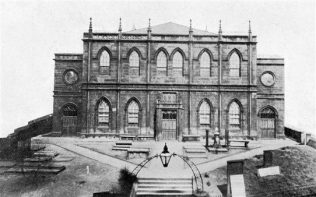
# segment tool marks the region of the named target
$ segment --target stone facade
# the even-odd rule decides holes
[[[211,135],[218,130],[222,136],[228,133],[230,137],[259,137],[266,138],[283,137],[284,103],[284,60],[280,58],[257,57],[256,36],[251,34],[251,29],[247,35],[230,35],[222,34],[221,30],[216,34],[172,23],[168,23],[127,32],[122,32],[120,28],[118,33],[93,33],[91,24],[88,32],[83,34],[83,54],[55,54],[55,72],[53,126],[54,132],[60,132],[64,135],[77,135],[81,133],[106,133],[119,135],[126,134],[153,137],[157,140],[168,139],[176,139],[181,140],[183,134],[196,135],[205,135],[205,129],[209,129]],[[232,68],[230,60],[233,55],[237,55],[238,63],[238,76],[231,76]],[[166,67],[162,69],[158,66],[158,55],[162,52],[166,58]],[[204,53],[208,54],[210,67],[206,69],[202,67],[201,58]],[[135,103],[138,107],[137,115],[133,118],[128,106]],[[138,67],[132,67],[130,58],[135,51],[138,57],[137,63]],[[101,61],[103,52],[108,54],[108,65],[103,67]],[[182,57],[181,68],[175,67],[175,54]],[[102,102],[106,103],[106,111],[104,120],[99,109]],[[209,112],[203,115],[200,108],[205,101],[209,107]],[[106,121],[106,124],[100,124],[101,119]]]

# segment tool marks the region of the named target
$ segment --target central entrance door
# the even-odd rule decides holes
[[[162,140],[174,140],[176,139],[177,117],[177,111],[175,110],[162,110]]]

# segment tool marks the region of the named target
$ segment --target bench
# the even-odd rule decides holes
[[[142,135],[138,135],[137,138],[137,140],[150,140],[150,139],[154,140],[154,136]]]
[[[228,147],[243,147],[248,148],[248,145],[250,141],[248,140],[228,140]],[[231,142],[245,144],[243,146],[233,145],[231,145]]]
[[[119,141],[114,144],[117,146],[131,146],[132,144],[132,142],[130,141]]]
[[[200,141],[200,135],[184,135],[183,134],[182,139],[183,142],[190,141]]]
[[[136,135],[128,135],[124,134],[126,135],[122,134],[124,135],[120,135],[120,140],[133,140],[133,141],[138,138],[137,137]]]
[[[218,149],[214,148],[207,148],[210,153],[212,151],[217,153],[218,152],[228,152],[228,149],[226,148],[216,148]]]
[[[137,154],[140,158],[144,158],[142,156],[144,155],[146,159],[148,157],[150,152],[150,148],[145,148],[141,147],[137,148],[136,147],[132,147],[128,149],[127,152],[127,159],[131,159],[136,157]]]
[[[118,135],[115,133],[82,133],[80,134],[82,138],[93,137],[115,137]]]

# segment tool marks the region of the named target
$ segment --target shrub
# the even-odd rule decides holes
[[[120,170],[119,180],[118,181],[120,186],[121,192],[125,194],[129,194],[131,191],[133,184],[133,183],[137,181],[137,179],[136,175],[135,175],[126,168]]]

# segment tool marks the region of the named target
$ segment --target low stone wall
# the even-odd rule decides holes
[[[291,128],[287,127],[285,127],[284,130],[285,136],[294,140],[299,143],[303,144],[307,143],[310,139],[311,138],[311,134],[307,133],[306,132]]]

